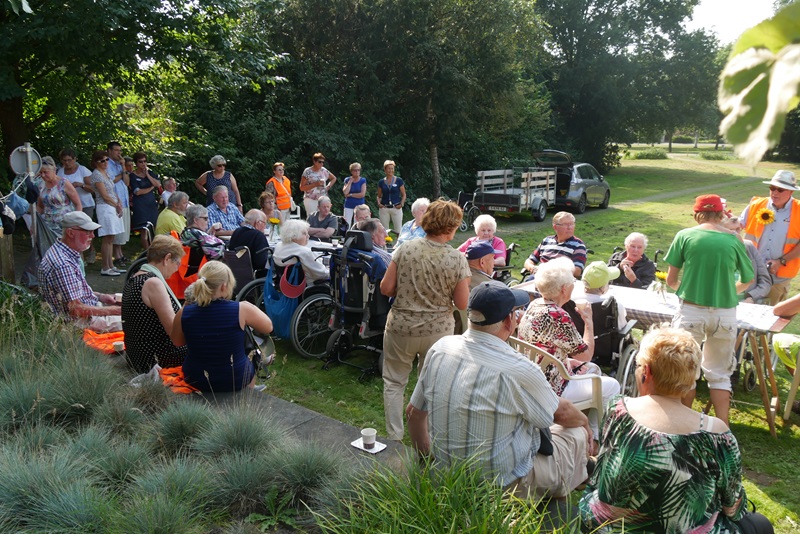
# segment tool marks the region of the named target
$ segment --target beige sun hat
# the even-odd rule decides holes
[[[797,186],[797,181],[795,175],[790,171],[782,170],[778,170],[770,181],[763,181],[762,183],[788,190],[795,191],[800,190]]]

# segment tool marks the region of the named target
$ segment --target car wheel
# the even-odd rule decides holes
[[[576,206],[575,207],[574,211],[579,214],[583,214],[586,210],[587,204],[587,200],[586,195],[587,194],[583,193],[580,198]]]
[[[543,200],[540,200],[537,205],[533,207],[532,213],[533,211],[533,217],[536,222],[542,222],[546,218],[547,210],[547,202]]]
[[[608,208],[610,200],[610,191],[606,191],[603,202],[599,205],[599,208],[604,209]]]

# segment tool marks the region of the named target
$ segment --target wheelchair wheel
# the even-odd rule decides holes
[[[332,334],[328,340],[326,348],[327,357],[331,360],[336,360],[345,356],[352,350],[353,346],[352,335],[350,331],[343,329],[339,329]]]
[[[260,278],[247,283],[236,295],[235,300],[239,302],[249,302],[253,304],[261,310],[265,312],[264,297],[264,290],[265,278]]]
[[[625,348],[621,357],[621,361],[625,362],[624,371],[621,375],[622,379],[620,382],[622,394],[629,397],[638,397],[639,394],[635,376],[636,362],[636,355],[637,347],[633,345],[630,345]]]
[[[505,285],[510,288],[520,284],[520,281],[515,278],[511,276],[505,281]]]
[[[309,358],[324,359],[327,354],[327,346],[331,333],[329,322],[336,308],[336,304],[331,296],[326,294],[316,294],[302,301],[294,313],[291,324],[291,340],[294,348],[302,357]]]
[[[128,268],[125,274],[125,282],[127,283],[131,276],[140,270],[142,266],[147,263],[147,257],[140,257],[132,262]]]
[[[752,356],[748,358],[746,353],[744,360],[742,364],[743,378],[743,383],[745,390],[749,392],[754,390],[757,385],[757,377],[755,367],[753,363]]]

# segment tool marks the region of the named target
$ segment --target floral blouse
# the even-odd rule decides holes
[[[220,239],[196,228],[192,228],[186,227],[180,236],[183,245],[190,247],[200,247],[203,251],[204,255],[210,260],[216,260],[222,258],[226,247],[224,242]]]
[[[542,299],[538,299],[531,303],[519,324],[518,330],[520,338],[544,350],[558,359],[564,364],[567,370],[571,372],[571,365],[569,358],[584,351],[588,348],[567,312],[553,302],[547,302]],[[560,397],[568,382],[560,376],[555,366],[549,364],[543,371],[555,393]]]

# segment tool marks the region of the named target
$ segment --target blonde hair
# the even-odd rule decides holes
[[[574,282],[573,270],[574,266],[573,262],[567,257],[561,256],[540,265],[536,271],[535,280],[536,289],[546,298],[552,300],[558,295],[562,288]]]
[[[233,295],[235,280],[234,275],[228,266],[220,261],[213,260],[208,262],[200,268],[197,281],[193,284],[193,297],[196,304],[202,307],[208,306],[213,300],[218,289],[224,285],[228,285],[223,298],[230,299]]]
[[[355,162],[350,164],[349,169],[351,172],[355,169],[361,169],[361,164],[357,162]]]
[[[385,163],[384,161],[383,165],[384,170],[388,165],[396,166],[395,162],[392,160],[385,160]]]
[[[147,251],[147,261],[152,264],[160,262],[164,260],[168,254],[172,255],[174,259],[179,260],[184,256],[185,252],[180,241],[168,235],[156,235]]]
[[[575,219],[574,215],[565,211],[556,213],[553,217],[553,224],[555,225],[562,224],[565,220],[569,220],[575,223]]]
[[[646,365],[650,366],[650,374],[654,383],[655,394],[668,395],[682,395],[690,391],[696,380],[701,358],[701,350],[699,345],[687,330],[666,326],[652,328],[642,339],[639,352],[636,357],[637,368]]]

